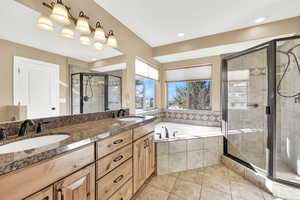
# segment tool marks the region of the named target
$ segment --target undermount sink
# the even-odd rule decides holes
[[[58,134],[56,135],[51,135],[36,137],[22,140],[10,143],[0,146],[0,154],[4,154],[9,153],[19,152],[32,149],[41,147],[56,143],[62,141],[66,139],[71,136],[64,134]]]
[[[126,118],[122,118],[118,119],[119,121],[128,122],[139,120],[143,119],[143,117],[124,117]]]

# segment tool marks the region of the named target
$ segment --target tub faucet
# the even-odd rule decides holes
[[[165,126],[161,127],[165,129],[165,138],[169,138],[169,132],[167,127]]]

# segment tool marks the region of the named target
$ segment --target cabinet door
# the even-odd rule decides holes
[[[24,199],[25,200],[53,200],[53,186],[50,186],[45,189],[39,192]]]
[[[151,134],[150,133],[147,139],[146,157],[146,178],[149,178],[153,173],[155,169],[155,150],[154,137],[154,133]]]
[[[144,137],[134,142],[133,147],[134,156],[133,167],[134,186],[133,189],[134,193],[142,186],[146,179],[146,156],[147,140],[147,136]]]
[[[95,165],[93,164],[69,176],[55,184],[55,194],[56,200],[94,200],[95,198]]]

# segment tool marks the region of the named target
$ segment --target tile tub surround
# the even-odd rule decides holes
[[[85,114],[80,114],[61,116],[45,118],[35,119],[33,120],[36,125],[40,122],[50,122],[46,124],[45,123],[44,128],[45,130],[50,129],[57,128],[70,125],[87,122],[90,121],[95,121],[112,117],[113,113],[117,114],[117,111],[108,111],[106,112],[101,112]],[[5,128],[7,133],[9,137],[15,137],[18,133],[20,126],[23,121],[17,121],[13,122],[0,122],[0,128]],[[33,127],[31,127],[30,131],[34,132],[36,128],[34,125]],[[129,109],[125,109],[127,116],[129,113]]]
[[[191,139],[171,141],[165,142],[156,142],[157,166],[157,174],[159,175],[166,174],[174,172],[178,172],[201,167],[205,167],[220,163],[221,156],[223,153],[223,136],[214,136],[210,137],[204,137]]]
[[[161,175],[152,177],[135,196],[132,200],[272,200],[276,198],[252,184],[243,177],[239,175],[222,165],[214,165],[206,168],[200,168],[179,172],[172,173],[165,175]]]
[[[145,118],[138,119],[134,121],[127,122],[119,121],[118,119],[110,118],[82,123],[65,126],[57,128],[49,129],[37,136],[44,135],[59,134],[64,133],[68,134],[70,137],[60,142],[42,147],[25,151],[5,154],[0,154],[0,175],[2,175],[14,171],[44,160],[49,159],[55,156],[72,150],[94,142],[111,136],[124,131],[155,121],[157,117],[149,116],[145,116]],[[34,136],[30,133],[31,137]]]
[[[300,189],[292,187],[273,181],[262,174],[258,172],[256,172],[250,169],[235,161],[228,157],[223,155],[221,160],[224,165],[228,168],[236,173],[240,176],[244,178],[252,183],[266,192],[271,194],[277,197],[279,197],[278,200],[282,199],[295,200],[300,200]]]

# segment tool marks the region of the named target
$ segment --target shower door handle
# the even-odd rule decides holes
[[[266,114],[269,115],[271,114],[271,107],[270,106],[266,106]]]

